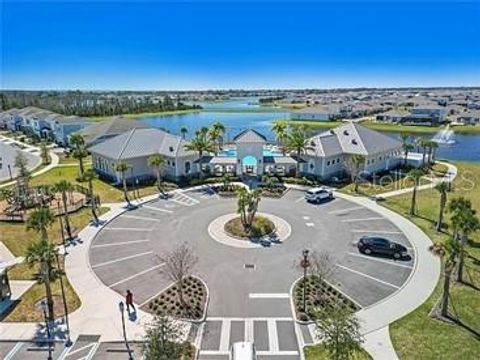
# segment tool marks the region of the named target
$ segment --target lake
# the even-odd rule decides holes
[[[187,138],[193,137],[196,130],[204,126],[208,127],[218,121],[222,122],[226,127],[226,141],[231,141],[235,135],[244,130],[249,128],[254,129],[266,136],[268,140],[273,141],[275,137],[274,133],[270,130],[273,122],[280,119],[288,118],[289,112],[279,112],[278,109],[261,107],[257,104],[257,99],[253,98],[236,98],[222,102],[196,102],[202,105],[205,111],[194,113],[188,113],[176,115],[148,117],[140,118],[141,121],[153,127],[158,127],[175,134],[180,134],[180,129],[184,126],[188,128]],[[480,162],[480,134],[456,134],[457,143],[449,146],[444,145],[440,145],[437,151],[437,158],[442,159],[465,161],[475,161]],[[400,137],[400,133],[390,132],[386,132],[387,135],[397,139]],[[427,138],[433,138],[433,135],[417,135]],[[261,112],[254,112],[256,108]]]

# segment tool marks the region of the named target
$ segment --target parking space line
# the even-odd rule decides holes
[[[15,345],[8,353],[5,357],[4,360],[11,360],[13,357],[20,349],[23,345],[25,343],[21,342],[17,342]]]
[[[269,351],[272,352],[277,352],[279,351],[278,332],[277,334],[276,320],[274,319],[268,319],[267,322],[268,333],[269,343]]]
[[[356,274],[372,280],[380,283],[394,288],[399,289],[400,287],[396,285],[390,283],[379,279],[361,272],[344,266],[339,264],[336,264],[336,266],[347,271],[349,271]]]
[[[104,244],[92,245],[91,248],[100,248],[105,247],[118,246],[132,244],[146,242],[151,241],[147,239],[143,239],[141,240],[135,240],[122,242],[110,243]]]
[[[220,339],[219,351],[224,352],[228,352],[229,348],[230,335],[231,327],[231,321],[228,319],[224,319],[222,322],[221,330]]]
[[[108,286],[112,288],[113,287],[140,276],[145,274],[149,272],[159,268],[165,265],[165,263],[164,263],[157,265],[147,269],[128,277],[109,285]]]
[[[149,231],[152,229],[148,228],[133,228],[115,227],[106,227],[102,230],[117,231],[129,231],[136,232]]]
[[[146,252],[129,256],[113,260],[98,264],[92,266],[92,268],[96,268],[112,264],[135,258],[140,257],[154,253],[151,251],[147,251],[149,252]]]
[[[387,264],[405,268],[411,269],[414,267],[407,265],[403,264],[392,261],[387,260],[361,254],[360,254],[349,252],[348,255],[356,257],[362,258],[379,262]]]
[[[249,298],[254,299],[259,299],[257,298],[264,299],[287,299],[289,298],[289,294],[287,293],[250,293],[249,296]]]
[[[305,199],[305,197],[303,196],[299,198],[294,202],[297,203]]]
[[[349,219],[344,219],[340,221],[342,222],[353,222],[368,221],[383,220],[387,220],[383,217],[369,217],[371,218],[367,218]]]
[[[143,208],[150,209],[155,211],[169,213],[173,213],[173,211],[165,209],[159,208],[153,206],[145,205],[146,204],[142,205]]]
[[[308,227],[314,227],[315,225],[316,224],[312,222],[308,222],[304,224]]]
[[[354,211],[362,209],[367,209],[362,206],[355,206],[357,207],[352,207],[343,209],[335,210],[329,212],[327,213],[333,215],[335,214],[339,214],[347,212]]]
[[[351,232],[358,233],[363,233],[380,234],[403,234],[402,232],[398,231],[392,231],[374,230],[351,230]]]
[[[158,219],[146,217],[133,215],[124,215],[120,218],[126,218],[142,220],[158,222],[159,221]]]

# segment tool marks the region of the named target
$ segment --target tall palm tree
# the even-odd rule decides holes
[[[129,168],[129,166],[126,162],[122,161],[120,161],[116,164],[115,169],[115,171],[120,173],[122,181],[124,196],[126,202],[129,207],[131,206],[130,200],[128,194],[128,189],[126,179],[126,172]]]
[[[198,153],[198,159],[200,160],[205,152],[214,152],[215,149],[214,146],[210,140],[202,130],[196,132],[196,136],[189,143],[185,144],[185,149],[190,151],[194,151]],[[202,175],[202,168],[200,163],[200,175]]]
[[[67,193],[71,192],[73,189],[73,185],[69,182],[65,180],[62,180],[57,183],[54,186],[55,191],[61,194],[61,197],[63,206],[63,210],[65,218],[65,226],[69,240],[70,239],[72,238],[72,234],[69,216],[68,210],[67,197]],[[63,216],[60,213],[59,216]]]
[[[285,141],[285,150],[289,152],[294,152],[297,158],[296,165],[296,177],[300,177],[300,164],[301,158],[299,157],[308,150],[313,148],[309,145],[309,141],[306,135],[305,131],[299,128],[293,128],[286,138]]]
[[[425,167],[426,163],[426,161],[428,145],[430,141],[426,139],[422,139],[420,142],[420,144],[422,148],[422,166]]]
[[[45,288],[47,302],[48,316],[49,321],[54,321],[54,316],[53,299],[51,287],[51,283],[55,253],[55,246],[49,242],[48,233],[48,228],[54,223],[54,216],[50,209],[46,207],[35,210],[31,213],[27,221],[27,230],[34,230],[40,233],[41,239],[38,241],[31,244],[27,249],[25,256],[26,263],[32,266],[36,264],[40,264],[40,276]]]
[[[416,206],[416,200],[417,190],[420,183],[420,180],[424,173],[421,169],[412,169],[408,174],[408,175],[413,181],[413,188],[411,202],[410,211],[410,215],[415,215],[416,211],[415,212]]]
[[[223,145],[223,137],[225,133],[226,129],[224,124],[222,122],[216,121],[212,126],[210,130],[210,136],[211,140],[216,146],[218,150],[222,150],[221,149]]]
[[[185,139],[188,132],[188,128],[186,126],[182,126],[180,130],[181,135],[183,139]]]
[[[82,135],[78,133],[75,133],[70,136],[69,141],[70,145],[71,145],[73,150],[72,153],[72,157],[79,161],[80,171],[80,177],[83,177],[84,172],[84,168],[83,159],[87,157],[88,153],[85,146],[85,141]]]
[[[438,147],[439,146],[437,142],[433,141],[430,141],[429,144],[429,159],[428,163],[431,165],[435,160],[435,154],[436,150]]]
[[[430,247],[430,251],[435,255],[438,256],[444,260],[444,279],[442,295],[441,306],[441,315],[445,318],[449,316],[448,311],[450,293],[450,289],[451,277],[455,268],[459,254],[461,253],[461,249],[458,242],[452,238],[448,238],[444,243],[439,245],[435,244]]]
[[[156,174],[157,183],[157,187],[159,191],[162,195],[165,195],[162,184],[161,170],[165,163],[165,159],[162,155],[158,154],[154,154],[148,158],[148,163],[149,167],[153,168]]]
[[[410,135],[406,133],[401,133],[402,149],[403,147],[404,155],[404,166],[406,166],[407,165],[408,155],[409,152],[414,149],[414,146],[410,143],[409,142]]]
[[[94,219],[95,224],[98,224],[99,218],[98,220],[97,209],[97,198],[95,194],[94,193],[93,185],[93,181],[98,178],[97,174],[94,170],[90,168],[85,171],[84,176],[84,180],[88,182],[89,194],[91,206],[92,215]]]
[[[439,232],[442,230],[444,213],[447,202],[448,183],[442,181],[435,186],[435,190],[436,190],[440,193],[439,212],[436,226],[436,230]]]
[[[279,146],[283,145],[285,140],[287,136],[287,123],[284,121],[277,121],[272,125],[271,129],[275,134],[276,135],[277,145]]]

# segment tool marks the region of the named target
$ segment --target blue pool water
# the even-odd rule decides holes
[[[218,154],[218,156],[225,157],[235,157],[237,156],[237,152],[236,149],[224,149],[226,150],[221,150]],[[269,149],[264,149],[263,152],[263,156],[282,156],[282,153],[279,151],[277,151]]]

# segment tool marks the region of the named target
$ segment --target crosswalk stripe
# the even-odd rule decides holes
[[[219,350],[222,352],[228,351],[229,344],[230,338],[230,334],[231,322],[229,319],[225,319],[222,323],[221,329],[220,346]]]
[[[267,322],[268,333],[269,343],[269,350],[274,352],[278,352],[279,350],[278,335],[277,331],[276,322],[274,319],[269,319]]]

